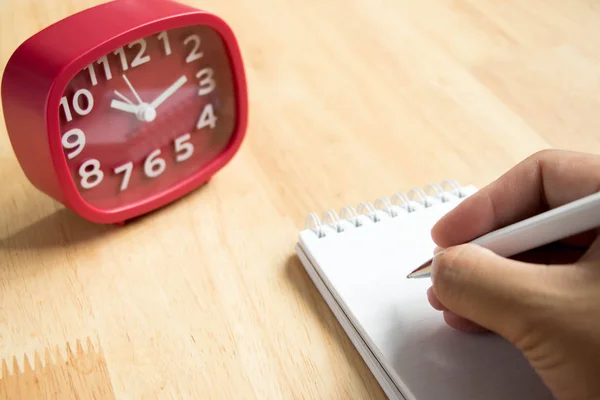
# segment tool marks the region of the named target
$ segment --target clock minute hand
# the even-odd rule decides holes
[[[150,104],[151,107],[155,109],[165,101],[179,89],[187,82],[187,78],[185,75],[181,77],[162,93],[154,100]]]

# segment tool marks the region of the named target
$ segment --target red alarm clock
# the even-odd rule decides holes
[[[5,69],[2,82],[2,98],[5,122],[13,149],[26,176],[34,186],[86,219],[98,223],[120,223],[149,212],[176,200],[204,183],[230,161],[241,145],[247,125],[247,88],[241,54],[233,32],[223,20],[212,14],[169,0],[115,0],[72,15],[44,29],[21,44],[11,57]]]

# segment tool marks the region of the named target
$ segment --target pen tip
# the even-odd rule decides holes
[[[431,264],[431,260],[428,260],[428,261],[424,263],[420,266],[407,275],[407,279],[417,278],[430,276]]]

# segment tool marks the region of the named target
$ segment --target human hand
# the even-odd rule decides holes
[[[434,258],[432,268],[432,286],[428,292],[429,303],[436,309],[442,311],[447,324],[456,329],[468,332],[495,332],[519,348],[558,400],[600,399],[600,237],[598,231],[588,232],[553,245],[511,258],[504,258],[476,245],[464,244],[486,233],[572,201],[600,190],[600,156],[556,150],[547,150],[535,154],[517,165],[497,180],[470,197],[439,221],[432,230],[432,238],[441,249]]]

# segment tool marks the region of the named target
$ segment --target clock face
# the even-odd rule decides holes
[[[61,99],[59,110],[61,141],[70,174],[77,189],[88,205],[103,210],[118,209],[160,194],[199,172],[227,148],[236,127],[236,111],[235,84],[226,46],[217,32],[206,26],[193,26],[164,31],[127,44],[101,57],[79,72],[68,84]]]

